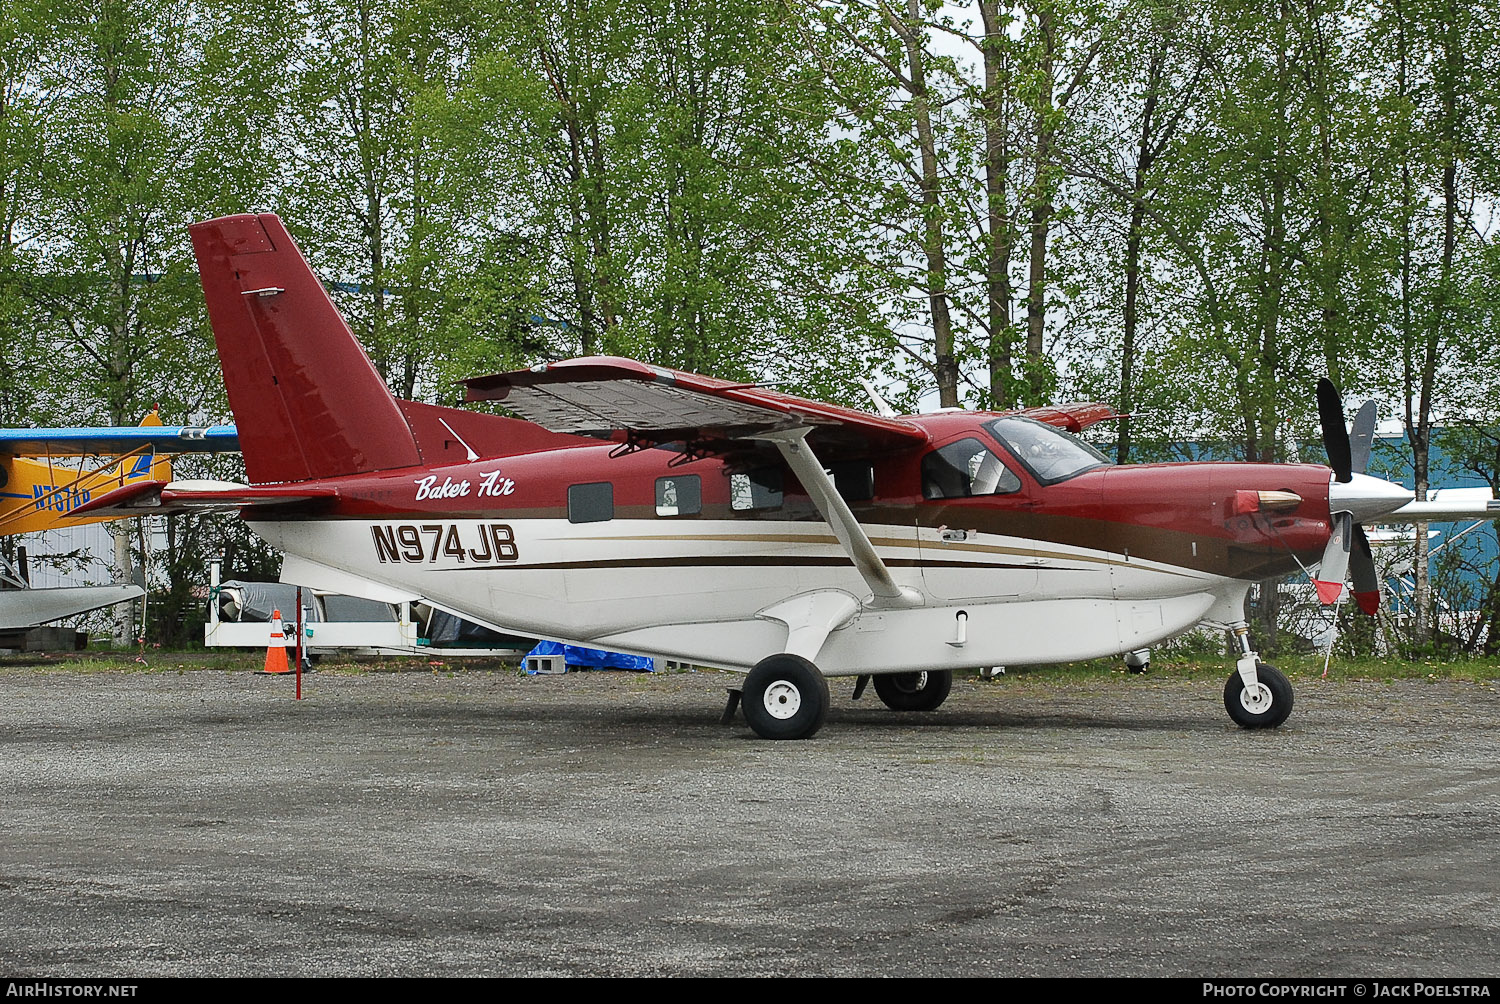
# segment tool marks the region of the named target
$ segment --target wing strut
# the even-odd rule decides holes
[[[820,514],[828,524],[874,596],[873,605],[881,607],[899,607],[918,606],[923,603],[922,595],[912,588],[898,585],[854,515],[806,441],[810,428],[800,427],[783,431],[759,433],[750,438],[766,441],[775,445],[788,465],[806,490]]]

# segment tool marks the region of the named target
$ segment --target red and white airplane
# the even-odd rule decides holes
[[[1358,593],[1379,595],[1360,525],[1410,507],[1410,491],[1364,475],[1374,410],[1361,413],[1352,447],[1332,385],[1319,390],[1334,466],[1204,463],[1116,466],[1071,433],[1114,415],[1105,404],[1073,405],[1016,412],[881,416],[619,358],[581,358],[467,381],[469,401],[496,401],[528,421],[394,399],[277,217],[245,214],[198,224],[190,228],[250,485],[175,482],[128,486],[84,508],[141,513],[211,506],[238,508],[259,535],[285,552],[284,581],[392,602],[418,598],[493,629],[747,670],[742,699],[747,722],[763,738],[808,738],[825,722],[829,676],[857,677],[894,710],[935,710],[947,697],[955,669],[1090,659],[1143,649],[1201,624],[1223,625],[1241,638],[1243,653],[1224,690],[1228,714],[1247,729],[1281,725],[1294,697],[1284,674],[1259,661],[1249,642],[1243,603],[1251,583],[1321,561],[1324,578],[1339,584],[1351,563]]]

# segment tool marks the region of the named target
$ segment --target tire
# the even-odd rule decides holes
[[[1238,671],[1231,673],[1224,690],[1224,704],[1229,716],[1240,726],[1247,729],[1262,729],[1279,727],[1289,716],[1293,707],[1293,690],[1285,675],[1273,666],[1257,662],[1257,675],[1262,698],[1270,700],[1268,704],[1258,705],[1245,702],[1245,687]]]
[[[906,673],[878,675],[874,677],[874,684],[877,694],[887,707],[896,711],[932,711],[940,707],[949,695],[952,685],[952,671],[927,671]]]
[[[827,680],[814,664],[801,657],[789,654],[777,654],[761,660],[748,674],[743,691],[742,706],[746,720],[756,734],[765,739],[790,740],[810,738],[820,729],[826,719],[830,698]]]

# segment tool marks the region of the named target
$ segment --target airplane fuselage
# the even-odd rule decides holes
[[[688,461],[670,449],[645,449],[615,457],[619,444],[586,445],[439,467],[402,469],[316,482],[338,490],[337,500],[277,519],[258,509],[253,529],[287,554],[283,578],[307,585],[392,599],[414,595],[496,629],[596,646],[647,652],[744,669],[787,643],[787,627],[774,610],[786,598],[833,590],[861,601],[856,615],[828,636],[817,663],[829,675],[1026,664],[1100,657],[1149,646],[1208,620],[1236,621],[1248,585],[1316,560],[1329,537],[1328,468],[1312,465],[1192,464],[1101,466],[1046,485],[985,431],[990,415],[967,413],[913,418],[932,435],[928,446],[832,467],[846,499],[897,583],[922,597],[916,606],[870,604],[870,590],[801,486],[782,469],[710,458]],[[1016,475],[1003,493],[938,497],[923,458],[959,441],[980,443]],[[1255,506],[1256,492],[1291,493],[1300,501],[1269,512]]]

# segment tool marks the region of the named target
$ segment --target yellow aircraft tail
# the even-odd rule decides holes
[[[119,517],[107,517],[63,519],[67,514],[99,494],[142,480],[169,481],[173,478],[170,458],[159,458],[147,447],[103,465],[66,466],[47,457],[0,456],[0,536],[34,532]],[[142,427],[163,425],[154,409],[140,423]]]

